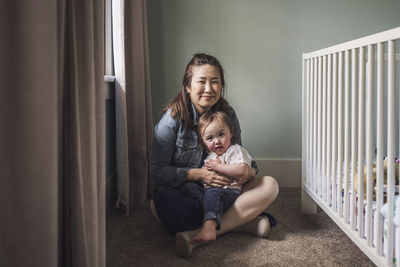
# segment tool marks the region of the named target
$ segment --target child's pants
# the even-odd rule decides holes
[[[187,182],[182,186],[182,190],[186,195],[199,200],[202,204],[203,212],[203,223],[208,220],[215,220],[217,224],[217,230],[221,229],[221,218],[223,213],[233,204],[236,199],[240,194],[239,190],[227,188],[218,188],[214,187],[210,188],[204,188],[200,185],[196,183],[192,182]]]

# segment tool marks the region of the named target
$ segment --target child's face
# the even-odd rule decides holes
[[[222,155],[227,149],[230,145],[230,141],[232,137],[232,134],[227,124],[220,120],[215,120],[205,127],[202,138],[204,143],[207,147],[209,151],[214,152],[218,155]]]

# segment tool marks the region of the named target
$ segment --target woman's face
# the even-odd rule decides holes
[[[200,115],[210,110],[213,105],[217,103],[221,95],[221,77],[219,72],[217,68],[211,65],[206,65],[198,66],[194,66],[192,70],[192,79],[189,87],[185,88],[190,95],[191,100],[195,107],[197,111]]]

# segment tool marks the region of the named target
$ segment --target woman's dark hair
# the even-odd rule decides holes
[[[213,56],[202,53],[197,53],[199,54],[194,54],[191,60],[187,65],[184,75],[182,83],[181,89],[177,96],[161,110],[162,114],[166,112],[171,107],[171,115],[174,119],[179,118],[183,122],[186,127],[193,128],[193,113],[191,105],[191,101],[190,96],[185,88],[190,86],[193,74],[193,67],[197,66],[208,65],[214,66],[218,69],[221,79],[221,96],[217,103],[210,110],[217,111],[221,110],[227,113],[229,112],[229,106],[227,101],[223,97],[225,93],[226,87],[224,77],[224,72],[222,67],[219,61]]]
[[[197,128],[198,135],[201,139],[203,141],[204,132],[206,127],[207,127],[214,121],[218,121],[218,120],[226,124],[228,127],[232,135],[232,137],[230,141],[231,145],[233,145],[237,143],[235,135],[233,124],[228,114],[222,111],[218,111],[214,112],[210,111],[212,112],[207,112],[202,115],[199,120],[199,122]]]

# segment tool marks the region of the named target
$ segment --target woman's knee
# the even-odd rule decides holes
[[[250,191],[256,191],[258,192],[258,196],[263,199],[262,202],[266,201],[270,203],[274,200],[275,200],[279,192],[279,187],[278,183],[275,178],[274,178],[270,176],[264,176],[262,177],[258,177],[254,179],[247,184],[245,186],[243,191],[245,192]]]
[[[163,203],[167,201],[173,196],[177,193],[175,189],[173,188],[163,188],[163,189],[155,191],[153,195],[153,199],[155,203],[156,207],[159,203]]]
[[[181,191],[175,188],[163,188],[163,189],[156,191],[153,197],[156,210],[158,216],[162,224],[167,231],[168,232],[173,235],[177,232],[188,230],[192,230],[198,227],[202,224],[203,215],[200,202],[183,194]]]
[[[180,191],[187,196],[198,200],[201,201],[203,197],[204,193],[204,188],[198,184],[193,182],[186,182],[180,187]]]
[[[265,187],[268,192],[269,197],[275,200],[279,193],[279,185],[275,178],[271,176],[263,176],[262,178],[261,176],[262,182],[262,186]]]

